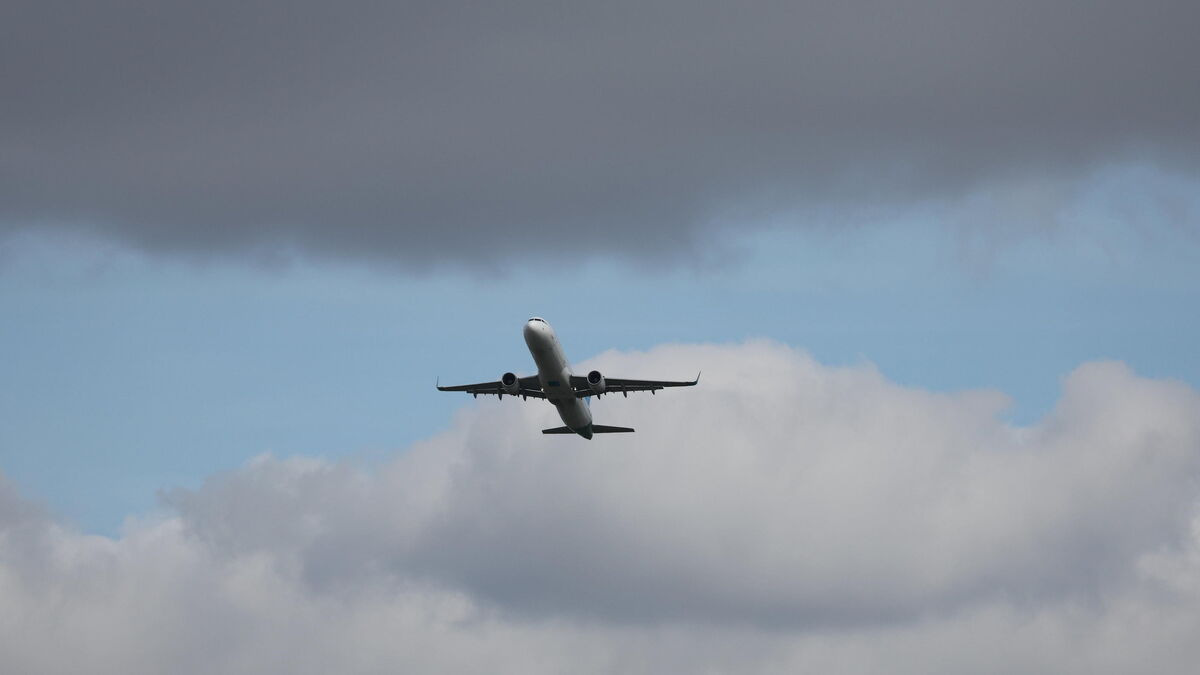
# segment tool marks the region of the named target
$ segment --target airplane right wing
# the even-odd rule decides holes
[[[653,392],[668,387],[678,387],[693,386],[697,384],[700,377],[698,373],[696,380],[688,381],[673,381],[612,378],[604,378],[605,388],[604,393],[621,393],[627,396],[627,392],[648,391]],[[578,398],[584,398],[595,395],[585,376],[571,376],[571,383]]]

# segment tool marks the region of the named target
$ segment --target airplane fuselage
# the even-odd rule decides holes
[[[572,373],[559,341],[552,327],[541,318],[533,318],[526,323],[523,330],[524,338],[537,367],[539,382],[546,397],[555,407],[564,424],[573,431],[588,439],[593,436],[591,412],[583,399],[577,397],[571,382]]]

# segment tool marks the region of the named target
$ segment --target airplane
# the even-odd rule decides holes
[[[584,403],[588,397],[618,392],[627,397],[629,392],[658,390],[667,387],[695,386],[700,376],[691,381],[670,381],[606,378],[597,370],[592,370],[586,377],[573,375],[553,328],[542,317],[532,317],[526,323],[523,330],[525,340],[537,367],[538,374],[519,378],[512,372],[505,372],[498,381],[464,385],[448,386],[435,385],[439,391],[465,391],[476,397],[481,394],[494,395],[502,399],[504,395],[519,396],[524,400],[530,397],[545,399],[555,406],[560,417],[566,426],[544,429],[542,434],[577,434],[590,441],[594,434],[635,432],[632,428],[593,424],[589,406]]]

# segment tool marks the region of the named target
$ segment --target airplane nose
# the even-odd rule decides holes
[[[531,346],[540,341],[541,335],[540,326],[537,322],[530,320],[524,325],[523,334],[526,344]]]

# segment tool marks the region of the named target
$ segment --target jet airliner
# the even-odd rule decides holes
[[[544,434],[577,434],[590,440],[594,434],[632,432],[632,428],[593,424],[590,408],[583,402],[589,397],[618,392],[627,397],[629,392],[646,391],[654,392],[665,387],[695,386],[700,378],[690,381],[670,381],[606,378],[596,369],[583,376],[577,376],[572,373],[556,334],[548,322],[538,316],[527,320],[523,330],[525,340],[537,367],[537,374],[519,378],[512,372],[503,373],[499,381],[443,387],[438,384],[437,389],[444,391],[465,391],[476,397],[481,394],[502,397],[507,394],[525,399],[530,397],[545,399],[555,406],[560,417],[566,426],[542,430]]]

